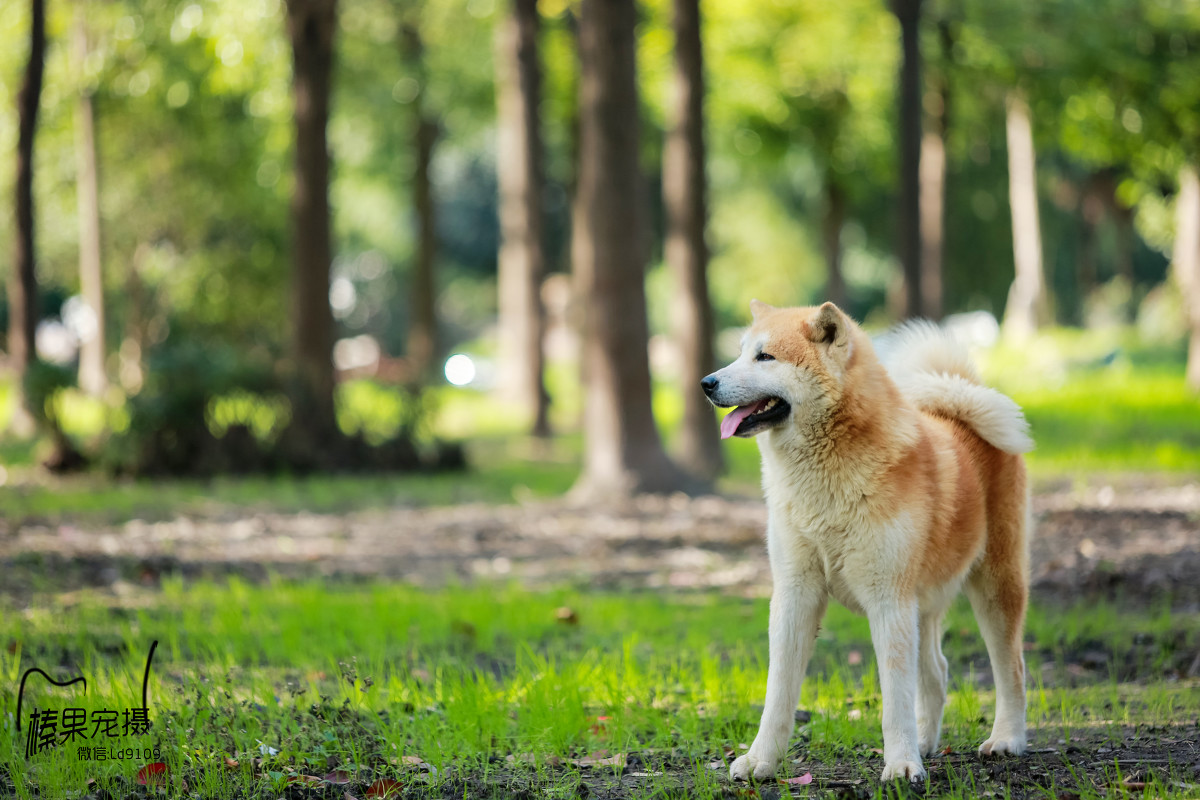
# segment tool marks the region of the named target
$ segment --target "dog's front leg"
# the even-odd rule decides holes
[[[794,724],[795,712],[805,671],[812,652],[819,624],[824,614],[827,598],[823,583],[812,576],[794,576],[776,585],[770,605],[769,638],[769,659],[766,697],[759,730],[748,752],[735,760],[730,769],[731,779],[739,780],[768,778],[774,774],[787,751]]]
[[[880,678],[882,694],[882,716],[885,766],[882,775],[883,782],[903,777],[915,782],[925,777],[919,750],[915,704],[918,676],[917,672],[918,640],[918,609],[915,601],[899,601],[892,597],[890,602],[882,601],[867,610]]]

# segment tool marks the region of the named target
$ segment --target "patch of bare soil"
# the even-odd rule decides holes
[[[198,575],[377,577],[431,585],[451,580],[514,579],[532,586],[571,583],[611,589],[715,589],[748,596],[768,596],[771,585],[764,544],[765,510],[760,499],[645,497],[620,507],[593,507],[544,502],[505,506],[470,505],[438,508],[398,508],[337,515],[255,513],[241,516],[188,516],[155,523],[136,519],[117,525],[8,519],[0,530],[0,558],[8,577],[0,591],[19,596],[38,589],[63,591],[85,586],[109,586],[119,593],[128,583],[153,582],[163,573]],[[1048,599],[1118,598],[1133,603],[1170,603],[1176,610],[1200,610],[1200,483],[1181,486],[1135,486],[1052,491],[1035,496],[1036,530],[1031,544],[1034,593]]]

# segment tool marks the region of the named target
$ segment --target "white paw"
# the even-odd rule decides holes
[[[737,758],[730,767],[730,776],[731,780],[767,779],[774,775],[779,765],[780,759],[773,759],[761,758],[752,749],[748,753]]]
[[[1024,736],[998,737],[994,736],[981,744],[978,751],[979,755],[984,757],[991,756],[1014,755],[1019,756],[1025,752],[1027,745]]]
[[[903,778],[913,782],[918,782],[924,779],[926,773],[920,761],[897,760],[887,763],[880,778],[883,783]]]

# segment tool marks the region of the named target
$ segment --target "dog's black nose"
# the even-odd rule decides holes
[[[701,380],[701,386],[706,395],[707,396],[711,397],[716,390],[719,384],[718,379],[713,375],[709,375]]]

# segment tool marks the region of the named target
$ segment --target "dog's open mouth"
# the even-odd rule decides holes
[[[738,406],[722,419],[720,428],[722,440],[737,435],[743,437],[751,435],[761,428],[783,419],[790,413],[790,405],[782,399],[773,397],[763,399],[751,404]]]

